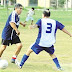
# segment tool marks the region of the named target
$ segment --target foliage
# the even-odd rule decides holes
[[[30,4],[34,4],[32,3],[36,4],[38,0],[29,0]]]
[[[13,3],[16,3],[16,0],[9,0]]]
[[[66,0],[59,0],[59,6],[62,7],[63,7]]]

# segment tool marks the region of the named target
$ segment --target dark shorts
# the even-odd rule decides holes
[[[8,47],[11,43],[11,45],[14,44],[21,43],[20,39],[19,38],[19,37],[14,38],[16,39],[10,40],[6,40],[2,39],[2,45],[8,45]]]
[[[50,54],[53,54],[55,50],[54,51],[54,46],[53,45],[50,47],[42,47],[35,43],[35,44],[32,45],[31,49],[37,54],[38,54],[42,51],[44,50],[45,51]]]

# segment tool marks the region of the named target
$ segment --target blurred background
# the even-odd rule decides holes
[[[6,8],[4,7],[10,6],[14,6],[15,3],[21,3],[24,7],[24,8],[33,6],[39,9],[41,8],[42,9],[48,8],[53,9],[57,10],[55,9],[64,10],[72,10],[72,0],[0,0],[0,6]]]

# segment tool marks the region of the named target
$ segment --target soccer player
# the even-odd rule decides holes
[[[32,6],[32,9],[28,11],[26,19],[24,23],[25,23],[31,19],[31,26],[33,24],[33,20],[34,20],[32,16],[35,14],[34,8]]]
[[[20,33],[19,29],[18,31],[19,24],[20,24],[25,27],[25,23],[24,25],[21,21],[20,23],[20,15],[22,12],[23,6],[20,4],[16,4],[14,8],[14,10],[9,16],[5,26],[2,32],[2,44],[0,50],[0,60],[3,53],[7,46],[11,45],[9,44],[13,45],[11,44],[16,44],[17,48],[17,50],[16,50],[14,55],[13,56],[11,60],[12,63],[15,63],[15,59],[16,59],[22,47],[22,44],[19,37]]]
[[[62,69],[56,56],[54,53],[55,49],[54,51],[54,44],[56,41],[56,33],[57,29],[59,29],[63,31],[63,32],[67,34],[71,37],[72,37],[72,35],[64,28],[65,26],[59,22],[49,18],[50,16],[50,12],[48,8],[47,10],[43,11],[42,18],[43,19],[39,19],[36,23],[36,24],[30,26],[30,29],[39,28],[39,31],[38,36],[35,42],[31,47],[31,48],[28,49],[26,53],[27,54],[24,54],[22,59],[20,63],[20,65],[18,61],[18,65],[21,69],[22,67],[25,62],[29,57],[32,52],[36,52],[34,53],[38,54],[42,51],[44,50],[45,51],[48,53],[49,53],[49,54],[52,58],[54,63],[55,63],[58,70],[62,70]]]

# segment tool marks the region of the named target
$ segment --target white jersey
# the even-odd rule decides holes
[[[59,28],[61,31],[64,27],[64,25],[63,25],[57,21],[56,21],[52,19],[47,18],[43,18],[37,21],[39,22],[35,23],[39,26],[39,32],[36,42],[39,46],[46,47],[50,47],[56,42],[56,38],[55,37],[57,28]]]
[[[34,11],[30,10],[29,9],[28,16],[28,17],[32,17],[34,15]]]

